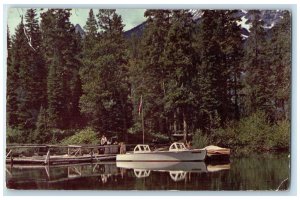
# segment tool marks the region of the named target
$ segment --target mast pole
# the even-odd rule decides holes
[[[142,112],[141,110],[142,114],[142,126],[143,140],[143,145],[144,143],[145,136],[144,125],[144,117],[143,104],[142,105],[142,110],[141,108]]]

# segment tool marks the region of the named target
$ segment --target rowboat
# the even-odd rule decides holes
[[[177,161],[183,162],[200,161],[204,161],[208,152],[204,149],[200,149],[194,150],[187,149],[183,143],[175,142],[170,145],[169,150],[161,151],[151,151],[149,145],[143,144],[139,144],[135,147],[133,152],[129,152],[124,154],[118,154],[116,158],[117,163],[118,162],[179,162]]]

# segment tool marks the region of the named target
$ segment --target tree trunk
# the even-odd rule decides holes
[[[239,120],[240,116],[238,102],[237,86],[237,75],[235,71],[234,76],[234,95],[235,103],[234,101],[235,113],[235,119],[238,120]]]
[[[185,113],[183,110],[183,127],[184,141],[185,143],[187,140],[187,125]]]
[[[177,128],[176,119],[176,110],[174,113],[174,124],[173,122],[174,130],[174,134],[178,133],[177,132]]]

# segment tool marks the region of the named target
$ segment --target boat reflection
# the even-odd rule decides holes
[[[212,173],[227,170],[231,169],[230,168],[230,163],[214,164],[215,165],[209,164],[204,163],[206,162],[118,162],[117,161],[116,166],[122,170],[122,169],[133,170],[134,174],[137,178],[145,178],[150,176],[150,172],[152,171],[157,172],[168,172],[171,179],[176,182],[179,181],[185,180],[187,176],[191,174],[192,173]]]
[[[178,181],[185,180],[188,172],[182,171],[170,171],[169,174],[172,180],[176,182]]]
[[[6,180],[7,186],[13,188],[18,187],[20,188],[29,186],[34,187],[49,187],[49,185],[56,185],[68,183],[72,183],[77,184],[83,181],[96,181],[97,183],[102,185],[120,183],[127,180],[138,179],[145,179],[150,176],[157,177],[170,177],[172,181],[177,182],[187,179],[188,181],[192,175],[190,174],[200,174],[211,173],[230,169],[230,164],[214,165],[208,165],[204,162],[149,162],[145,163],[141,162],[102,162],[100,163],[81,164],[71,165],[52,166],[44,165],[39,166],[9,165],[6,166]]]
[[[149,176],[151,171],[149,170],[138,169],[134,169],[134,175],[138,178],[144,178]]]

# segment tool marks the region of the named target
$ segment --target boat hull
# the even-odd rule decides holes
[[[119,163],[121,161],[128,162],[175,162],[182,161],[180,162],[188,161],[186,162],[195,161],[204,161],[207,153],[206,150],[189,150],[185,151],[178,151],[174,152],[170,151],[150,152],[136,153],[131,153],[121,154],[117,155],[116,159]]]

